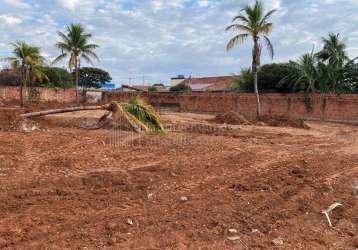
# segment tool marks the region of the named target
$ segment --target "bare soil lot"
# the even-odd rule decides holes
[[[130,138],[130,143],[114,146],[111,142],[116,132],[108,129],[94,130],[80,129],[82,123],[100,117],[101,113],[88,112],[82,113],[50,116],[45,123],[48,129],[28,133],[16,132],[0,132],[0,249],[356,249],[358,230],[358,126],[318,123],[308,123],[310,130],[282,127],[254,126],[231,126],[229,130],[219,130],[212,134],[195,132],[173,132],[165,136],[153,135],[140,135]],[[206,121],[214,116],[167,112],[162,115],[166,124],[213,124]],[[329,228],[327,221],[321,212],[337,201],[344,205],[330,213],[334,228]],[[76,126],[65,126],[77,119]],[[65,125],[60,127],[61,119]]]

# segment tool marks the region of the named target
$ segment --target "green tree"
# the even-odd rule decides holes
[[[292,61],[290,62],[289,66],[291,69],[291,73],[281,80],[281,83],[286,82],[290,82],[293,90],[297,91],[304,91],[310,93],[315,93],[319,82],[321,72],[318,66],[318,61],[315,55],[313,52],[302,55],[296,62]]]
[[[261,66],[259,75],[258,76],[258,81],[260,82],[259,89],[259,93],[288,93],[292,92],[292,88],[290,86],[289,82],[284,82],[280,83],[280,81],[286,77],[287,75],[291,74],[291,69],[288,63],[274,63],[270,64],[266,64]],[[251,69],[243,69],[240,75],[235,78],[233,86],[232,91],[239,92],[247,92],[249,93],[254,91],[254,83]]]
[[[107,83],[112,81],[112,78],[108,72],[98,68],[86,67],[80,69],[80,85],[85,88],[92,88],[90,87],[96,88],[100,88],[102,84]]]
[[[342,39],[340,38],[340,34],[336,34],[330,33],[327,38],[322,38],[323,44],[323,49],[316,54],[319,61],[318,65],[318,69],[320,72],[320,88],[321,92],[333,92],[337,93],[347,91],[348,86],[347,85],[346,72],[349,71],[355,59],[351,60],[348,56],[346,49],[346,45]]]
[[[43,66],[45,60],[40,51],[40,47],[35,47],[28,44],[25,42],[19,41],[11,44],[13,48],[13,57],[3,58],[11,64],[11,68],[15,71],[19,72],[20,76],[20,96],[21,106],[24,106],[25,100],[24,95],[26,98],[26,91],[24,94],[24,88],[25,90],[29,87],[30,89],[32,80],[36,78],[46,78],[45,74],[41,70],[41,66]],[[32,90],[28,89],[29,96],[31,91]]]
[[[346,49],[346,45],[340,38],[340,34],[338,34],[330,33],[327,38],[323,37],[322,40],[324,45],[322,50],[316,54],[318,58],[322,60],[323,62],[327,62],[331,65],[338,65],[342,66],[345,63],[350,60],[347,54]]]
[[[151,86],[148,88],[148,92],[157,92],[158,91],[157,87],[153,86]]]
[[[252,73],[251,68],[245,68],[247,69],[242,69],[240,75],[235,76],[234,79],[233,83],[230,89],[230,91],[237,92],[248,93],[253,92],[254,88],[253,81],[253,77]]]
[[[52,67],[43,67],[42,71],[47,75],[48,79],[40,80],[38,80],[34,83],[38,86],[49,87],[66,88],[69,88],[74,87],[73,80],[74,79],[72,74],[65,69],[64,68]]]
[[[74,69],[75,75],[76,97],[77,104],[79,104],[79,96],[78,89],[80,78],[79,72],[80,64],[80,58],[82,58],[87,62],[92,64],[92,58],[99,60],[98,56],[95,54],[94,50],[100,46],[89,42],[89,39],[93,36],[85,31],[81,24],[71,24],[67,26],[67,33],[59,32],[58,33],[60,40],[56,45],[57,48],[61,50],[61,54],[55,59],[53,63],[57,63],[61,61],[67,57],[69,57],[69,61],[68,65],[71,71]]]
[[[261,108],[258,87],[258,69],[260,65],[260,61],[262,44],[262,39],[265,44],[269,52],[271,57],[273,58],[274,54],[273,46],[268,36],[272,29],[273,25],[268,19],[277,11],[275,9],[271,10],[266,13],[264,11],[262,2],[257,0],[253,6],[247,5],[243,8],[239,15],[235,16],[232,22],[234,23],[226,28],[226,31],[235,31],[240,33],[231,39],[227,45],[227,51],[232,49],[239,44],[245,42],[250,36],[253,40],[254,45],[252,53],[252,69],[254,81],[254,86],[257,99],[257,117],[260,118]]]

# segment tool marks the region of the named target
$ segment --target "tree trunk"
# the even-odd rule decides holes
[[[31,118],[36,117],[49,115],[54,114],[65,113],[78,111],[93,110],[107,110],[107,106],[83,106],[79,107],[75,107],[60,109],[49,110],[45,111],[36,112],[24,114],[20,115],[25,118]]]
[[[76,57],[75,70],[75,80],[76,96],[76,102],[78,106],[80,105],[79,94],[79,77],[78,62],[77,58]]]
[[[24,101],[23,90],[25,78],[25,74],[24,65],[22,65],[21,70],[21,76],[20,91],[20,106],[23,107],[24,107]]]
[[[260,120],[261,116],[261,105],[259,93],[258,84],[258,70],[259,58],[260,50],[258,42],[258,37],[254,37],[254,43],[253,56],[252,69],[254,81],[254,88],[256,96],[256,102],[257,106],[256,115],[258,120]]]
[[[20,92],[20,106],[23,107],[24,107],[24,103],[23,92],[23,80],[21,80],[19,94]]]
[[[21,117],[26,118],[31,118],[55,114],[73,112],[79,111],[92,110],[107,110],[114,114],[118,117],[118,116],[122,115],[124,119],[126,119],[128,122],[132,127],[134,131],[138,133],[149,132],[149,130],[145,127],[140,124],[135,122],[136,118],[134,117],[130,114],[124,111],[122,107],[121,107],[118,103],[114,109],[113,103],[112,105],[94,106],[87,106],[75,107],[60,109],[50,110],[31,113],[23,114],[22,113]],[[103,126],[104,123],[105,125],[105,119],[109,118],[109,114],[105,114],[107,115],[102,116],[99,121],[99,126]]]
[[[31,103],[32,99],[32,85],[31,74],[29,78],[28,91],[29,100]]]

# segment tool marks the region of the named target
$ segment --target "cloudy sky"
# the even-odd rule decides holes
[[[251,0],[0,0],[0,57],[9,56],[11,52],[10,41],[23,40],[40,47],[49,62],[59,53],[54,46],[58,38],[56,32],[65,28],[66,24],[74,22],[83,24],[87,30],[93,34],[93,41],[101,46],[97,53],[102,60],[94,65],[108,70],[116,83],[125,83],[131,77],[133,82],[142,83],[143,79],[146,83],[161,82],[169,83],[170,77],[180,74],[196,76],[230,75],[250,65],[251,41],[229,53],[224,48],[232,33],[224,32],[224,28],[228,25],[244,4],[252,2]],[[345,36],[350,56],[358,56],[358,0],[263,0],[266,8],[278,8],[277,12],[273,19],[274,27],[271,37],[276,51],[274,62],[284,62],[312,49],[313,45],[317,48],[321,47],[320,38],[331,32],[338,32]],[[264,53],[263,62],[271,61]]]

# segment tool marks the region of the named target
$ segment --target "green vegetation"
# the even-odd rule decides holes
[[[232,21],[234,23],[226,28],[226,31],[235,31],[240,33],[231,39],[227,45],[227,50],[231,50],[231,49],[247,40],[248,38],[252,38],[254,43],[252,55],[252,71],[254,84],[254,88],[257,98],[257,117],[260,118],[261,108],[258,86],[258,72],[260,64],[261,52],[263,41],[268,50],[271,57],[273,58],[274,54],[273,46],[268,36],[272,29],[273,25],[268,19],[277,11],[275,9],[271,10],[264,14],[264,10],[262,2],[257,0],[253,6],[247,5],[243,8],[240,14],[235,17]]]
[[[84,28],[79,24],[71,24],[67,26],[67,33],[59,32],[58,33],[60,40],[56,45],[57,48],[61,50],[61,54],[55,59],[53,63],[57,63],[63,60],[67,57],[69,57],[69,61],[68,63],[70,70],[74,70],[75,74],[76,98],[78,105],[79,103],[79,99],[78,88],[80,80],[79,67],[80,69],[80,58],[84,59],[88,63],[92,63],[92,58],[99,60],[98,56],[93,51],[100,46],[90,43],[89,40],[92,36],[91,34],[85,32]]]
[[[329,34],[328,38],[322,38],[323,44],[323,49],[316,53],[312,52],[300,56],[297,61],[292,61],[282,64],[266,64],[261,67],[258,76],[258,81],[260,82],[259,91],[265,93],[295,93],[299,92],[304,93],[358,93],[358,64],[355,63],[355,59],[350,59],[347,55],[346,46],[340,38],[339,34]],[[254,81],[251,69],[244,69],[236,79],[230,91],[241,92],[254,92]]]
[[[317,53],[311,52],[311,53],[303,55],[295,62],[290,61],[291,73],[281,80],[283,81],[290,82],[292,88],[292,92],[301,91],[301,92],[314,93],[318,92],[323,93],[339,93],[354,92],[358,76],[357,66],[354,61],[348,58],[346,50],[346,46],[340,38],[339,34],[329,34],[328,38],[322,38],[323,44],[324,44],[322,50]]]
[[[290,93],[291,91],[289,84],[281,80],[291,73],[290,65],[287,63],[282,63],[278,64],[274,63],[270,64],[263,65],[260,69],[258,76],[258,82],[260,82],[259,88],[259,92],[264,93],[277,93],[275,92],[284,93]],[[242,69],[240,76],[235,77],[234,83],[230,91],[239,92],[245,92],[250,93],[254,92],[253,76],[251,69]]]
[[[84,67],[80,69],[80,83],[79,81],[80,86],[84,87],[85,88],[100,88],[102,84],[104,84],[112,81],[112,78],[108,72],[98,68],[86,67]]]
[[[129,117],[143,128],[148,131],[158,133],[165,133],[165,130],[159,116],[151,105],[146,104],[143,100],[137,97],[133,97],[135,98],[132,98],[127,101],[120,103],[124,111]]]
[[[25,101],[32,96],[31,91],[32,83],[37,80],[47,79],[47,77],[41,70],[45,60],[43,56],[41,55],[40,48],[32,46],[25,42],[19,41],[12,44],[13,50],[13,57],[4,58],[4,60],[9,62],[13,71],[18,73],[20,76],[20,96],[21,106],[24,106]],[[27,88],[27,94],[25,93]]]
[[[65,69],[56,67],[51,67],[47,66],[42,68],[42,70],[46,75],[48,79],[40,81],[36,81],[35,84],[36,86],[54,88],[70,88],[74,87],[73,80],[73,75]]]
[[[151,86],[148,88],[148,92],[157,92],[158,91],[157,87],[153,86]]]
[[[170,91],[173,92],[177,92],[188,93],[192,92],[192,91],[191,87],[183,83],[181,83],[177,85],[170,88]]]

